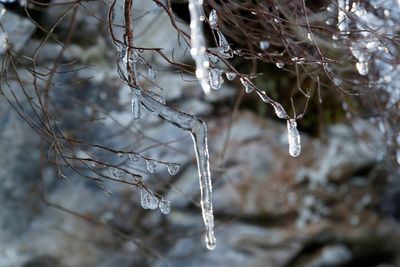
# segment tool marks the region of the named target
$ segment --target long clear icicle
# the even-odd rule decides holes
[[[214,221],[212,201],[212,186],[209,159],[207,135],[207,129],[204,122],[191,115],[174,110],[160,103],[145,92],[142,92],[141,100],[144,107],[157,116],[169,122],[183,130],[190,132],[193,139],[197,162],[199,178],[201,198],[201,202],[202,214],[206,229],[206,236],[205,236],[207,248],[213,250],[216,245],[216,240],[214,234]]]
[[[288,120],[287,121],[288,138],[289,148],[289,153],[292,157],[296,157],[300,155],[301,149],[300,136],[297,127],[297,123],[295,119],[290,119]]]
[[[189,0],[190,23],[191,35],[191,48],[190,52],[196,64],[196,76],[200,83],[205,94],[209,94],[211,90],[210,86],[207,81],[209,62],[206,53],[205,40],[203,30],[203,22],[204,18],[203,13],[203,0]]]

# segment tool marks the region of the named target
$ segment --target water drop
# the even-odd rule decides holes
[[[168,163],[167,166],[168,172],[172,175],[176,175],[178,173],[180,166],[179,164],[173,163]]]
[[[264,50],[268,49],[270,45],[268,41],[266,40],[261,40],[259,44],[261,49]]]
[[[215,9],[214,9],[210,12],[209,17],[209,22],[210,26],[212,29],[216,29],[218,26],[218,17],[217,13]]]
[[[132,92],[131,103],[132,115],[134,120],[136,120],[140,119],[141,115],[141,99],[140,101],[141,95],[141,91],[138,89],[133,89]]]
[[[289,147],[289,153],[292,157],[296,157],[300,155],[301,149],[300,137],[299,133],[297,129],[297,124],[295,119],[291,119],[287,120],[288,139]]]
[[[225,74],[228,80],[231,81],[235,79],[237,75],[235,72],[225,72]]]
[[[246,93],[251,93],[255,89],[253,85],[245,78],[240,78],[241,83],[242,83],[245,88]]]
[[[285,64],[282,62],[277,62],[276,65],[278,68],[283,68]]]
[[[157,161],[151,159],[147,159],[146,162],[146,166],[147,170],[151,173],[155,173],[157,165]]]
[[[356,65],[357,71],[358,69],[359,74],[364,76],[367,75],[369,70],[368,66],[368,62],[366,62],[360,61],[362,62],[357,62]]]
[[[158,204],[160,211],[164,214],[169,214],[170,212],[170,201],[167,200],[162,198],[160,202]]]
[[[212,89],[219,89],[221,86],[223,82],[222,73],[224,71],[214,68],[210,68],[209,73],[210,85]]]
[[[157,70],[152,69],[154,68],[149,68],[148,71],[148,76],[149,80],[154,81],[156,80],[157,76]]]

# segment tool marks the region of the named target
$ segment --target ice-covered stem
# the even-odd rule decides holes
[[[212,187],[207,138],[207,129],[205,123],[201,120],[193,116],[173,109],[159,102],[153,98],[146,92],[142,92],[141,102],[143,106],[155,115],[183,130],[190,132],[193,139],[197,162],[201,196],[201,202],[202,214],[206,229],[206,242],[207,248],[211,250],[215,248],[216,244],[216,240],[214,236],[214,220],[212,202]]]
[[[206,54],[205,40],[203,30],[203,22],[204,20],[202,4],[203,4],[203,0],[189,0],[190,23],[191,35],[191,48],[190,52],[196,64],[196,76],[200,83],[205,94],[210,93],[210,86],[207,80],[209,63]]]

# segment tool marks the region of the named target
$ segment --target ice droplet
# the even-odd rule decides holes
[[[257,91],[257,93],[262,100],[263,102],[268,103],[272,103],[272,101],[267,95],[265,91]]]
[[[147,159],[146,162],[146,166],[147,170],[151,173],[155,173],[157,165],[157,161],[151,159]]]
[[[291,119],[287,120],[288,139],[289,147],[289,153],[292,157],[296,157],[300,155],[301,149],[300,137],[299,133],[297,129],[297,124],[295,119]]]
[[[335,12],[336,8],[334,4],[329,4],[327,7],[327,11],[332,13]]]
[[[110,169],[109,167],[109,171],[112,177],[115,178],[120,178],[123,173],[123,171],[119,169],[111,167]]]
[[[219,47],[223,48],[223,52],[227,52],[231,50],[231,48],[226,38],[223,34],[218,28],[217,30],[217,34],[219,38],[219,42],[218,40]]]
[[[274,107],[275,113],[276,114],[278,118],[283,119],[289,118],[288,117],[288,116],[281,104],[277,102],[272,102],[272,106]]]
[[[246,93],[251,93],[255,89],[253,85],[245,78],[240,78],[241,83],[242,83],[245,88]]]
[[[157,209],[159,200],[158,199],[153,193],[145,189],[142,189],[141,192],[141,205],[144,209],[148,209],[153,210]]]
[[[178,173],[180,166],[179,164],[173,163],[168,163],[167,166],[168,172],[172,175],[176,175]]]
[[[276,65],[278,68],[283,68],[284,67],[284,63],[282,62],[277,62]]]
[[[153,69],[154,68],[149,68],[148,71],[148,76],[149,80],[154,81],[156,80],[157,76],[157,70]]]
[[[225,72],[225,74],[228,80],[231,81],[235,79],[237,75],[235,72]]]
[[[163,198],[162,198],[160,202],[158,204],[160,211],[164,214],[169,214],[170,212],[170,201]]]
[[[134,153],[129,153],[128,155],[130,159],[132,162],[136,162],[140,160],[140,156],[138,154]]]
[[[215,235],[210,235],[206,234],[205,239],[207,248],[210,250],[214,250],[216,247],[216,240],[214,236]]]
[[[312,32],[308,32],[307,35],[307,39],[308,37],[309,41],[313,41],[313,33]]]
[[[141,95],[141,91],[138,89],[132,89],[131,105],[132,111],[132,115],[134,120],[136,120],[140,119],[141,115],[141,99],[140,101]]]
[[[369,69],[368,66],[368,62],[365,62],[361,61],[356,63],[356,67],[359,73],[359,74],[364,76],[368,74]]]
[[[211,10],[211,11],[209,15],[209,22],[210,26],[212,29],[216,29],[218,26],[218,17],[217,13],[215,9]]]
[[[335,22],[336,21],[332,18],[328,18],[325,22],[326,25],[333,25]]]
[[[261,40],[259,44],[261,49],[264,50],[268,49],[270,45],[268,41],[266,40]]]
[[[209,73],[210,85],[212,89],[216,89],[215,90],[220,88],[223,82],[222,73],[224,71],[214,68],[210,68]]]

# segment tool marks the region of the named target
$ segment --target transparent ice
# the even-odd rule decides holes
[[[287,120],[288,142],[289,144],[289,153],[292,157],[296,157],[300,155],[301,149],[300,137],[299,133],[297,129],[297,124],[295,119],[291,119]]]
[[[142,189],[141,192],[141,205],[144,209],[148,209],[153,210],[157,209],[159,202],[158,198],[152,192],[145,189]]]
[[[147,159],[146,162],[146,166],[147,170],[151,173],[155,173],[156,172],[157,164],[158,164],[157,161],[156,161],[152,159]]]
[[[176,175],[178,172],[180,168],[180,165],[175,163],[168,163],[167,165],[167,169],[170,174],[172,175]]]
[[[166,200],[167,199],[162,198],[158,204],[160,211],[164,214],[169,214],[170,212],[170,201]]]

